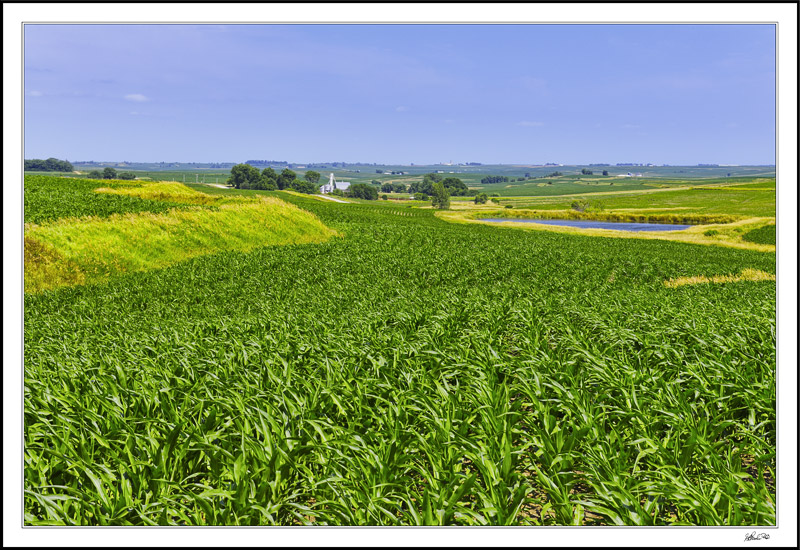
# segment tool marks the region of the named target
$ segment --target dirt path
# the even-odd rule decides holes
[[[343,200],[332,197],[325,195],[312,195],[315,197],[324,199],[329,200],[340,203],[348,203],[348,201]]]

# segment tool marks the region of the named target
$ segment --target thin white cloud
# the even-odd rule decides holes
[[[623,124],[621,127],[624,129],[637,129],[641,127],[640,125],[634,124]]]
[[[133,111],[129,113],[130,115],[135,116],[139,115],[140,114],[136,111]]]
[[[28,92],[27,91],[27,95],[31,97],[42,97],[43,95],[44,94],[40,91],[33,90]]]
[[[134,102],[144,102],[149,101],[149,98],[141,94],[129,94],[124,96],[124,99]]]
[[[410,108],[406,106],[402,105],[398,106],[395,109],[396,112],[405,112],[410,110]]]
[[[539,121],[521,121],[516,124],[516,125],[526,127],[540,127],[544,126],[544,123]]]

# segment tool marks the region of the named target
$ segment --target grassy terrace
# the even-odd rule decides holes
[[[91,188],[82,182],[60,195],[75,199],[60,204],[46,201],[32,202],[27,219],[46,219],[59,209],[66,214],[85,214],[79,217],[64,217],[39,224],[27,223],[25,229],[25,284],[27,292],[37,292],[62,286],[103,282],[116,274],[166,267],[194,257],[226,250],[246,252],[262,246],[323,242],[337,233],[326,227],[314,216],[274,197],[222,197],[205,194],[176,183],[112,183],[110,187]],[[37,181],[28,181],[29,188],[37,189]],[[164,212],[158,205],[171,207]]]
[[[775,252],[655,240],[623,239],[446,222],[427,209],[388,204],[339,204],[286,194],[207,189],[210,197],[277,196],[343,236],[317,243],[219,251],[162,268],[112,274],[103,284],[74,286],[25,295],[24,357],[25,523],[29,525],[764,525],[775,524]],[[89,191],[109,201],[144,201],[157,217],[168,211],[159,200]],[[81,216],[130,212],[131,202],[81,209]],[[47,207],[47,219],[76,215],[78,200]],[[182,205],[181,215],[219,213],[221,204]],[[63,255],[67,242],[51,243]],[[690,279],[696,284],[668,284]]]

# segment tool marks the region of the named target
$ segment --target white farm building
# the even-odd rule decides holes
[[[321,186],[319,191],[324,194],[330,193],[334,190],[337,189],[342,191],[346,191],[350,186],[350,182],[336,181],[333,173],[331,173],[329,177],[328,183]]]

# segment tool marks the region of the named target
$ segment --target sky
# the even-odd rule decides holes
[[[36,25],[24,27],[24,158],[146,162],[242,162],[251,158],[294,162],[370,162],[390,164],[461,162],[540,164],[551,162],[569,164],[641,162],[659,164],[775,164],[775,26],[766,25]]]

